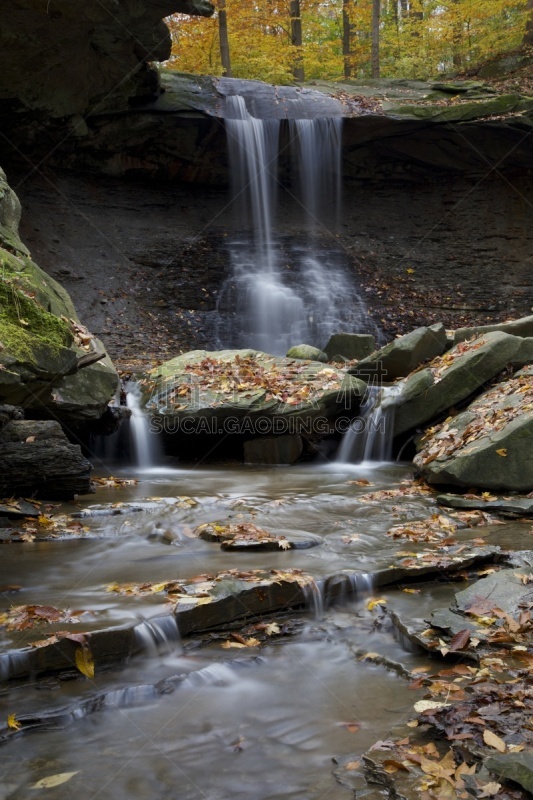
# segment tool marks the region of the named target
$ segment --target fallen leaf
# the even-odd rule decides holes
[[[477,794],[477,798],[484,798],[496,796],[500,791],[502,785],[496,782],[491,782],[484,785],[481,791]]]
[[[50,776],[44,778],[31,785],[30,788],[34,789],[49,788],[53,788],[69,781],[74,775],[78,774],[79,771],[70,772],[60,773]]]
[[[507,457],[508,453],[506,448],[500,448],[502,449],[497,449],[496,452],[499,456],[503,457]]]
[[[354,722],[342,722],[338,724],[347,730],[351,733],[355,733],[359,731],[360,730],[360,726],[358,723]]]
[[[486,744],[502,753],[505,753],[507,749],[505,742],[498,736],[491,731],[486,729],[483,733],[483,739]]]
[[[448,707],[452,704],[445,702],[434,701],[428,700],[419,700],[414,705],[414,709],[417,713],[421,713],[428,710],[435,710]]]
[[[368,601],[367,604],[367,609],[371,611],[377,606],[386,605],[388,601],[384,598],[379,598],[377,599],[373,599]]]
[[[15,714],[10,714],[8,717],[7,724],[10,729],[18,731],[22,728],[22,725],[17,721],[16,716]]]
[[[89,646],[86,644],[76,648],[75,654],[75,662],[78,669],[82,674],[89,678],[94,678],[95,668],[94,660]]]
[[[456,634],[452,639],[449,646],[449,651],[453,652],[464,649],[467,645],[470,639],[471,632],[467,629],[463,629]]]

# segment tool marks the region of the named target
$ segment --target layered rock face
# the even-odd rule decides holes
[[[157,75],[148,64],[168,59],[171,47],[170,34],[162,19],[174,12],[208,16],[213,13],[213,6],[206,0],[88,0],[82,3],[73,3],[67,0],[5,0],[2,6],[3,23],[0,35],[0,102],[24,109],[43,112],[47,116],[58,118],[125,108],[130,98],[150,96],[157,92]]]

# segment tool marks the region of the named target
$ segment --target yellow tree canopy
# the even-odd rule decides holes
[[[459,69],[470,68],[490,57],[517,48],[523,39],[528,15],[527,0],[381,0],[380,45],[381,76],[385,77],[426,78]],[[226,0],[226,6],[232,74],[236,77],[262,80],[274,83],[291,83],[296,52],[291,40],[290,0]],[[353,78],[370,75],[372,0],[300,0],[303,35],[302,51],[306,79],[340,80],[345,72],[342,48],[343,24],[343,7],[347,10],[351,28],[351,61]],[[176,14],[167,20],[173,36],[173,54],[168,66],[179,71],[218,75],[222,74],[217,13],[210,20]]]

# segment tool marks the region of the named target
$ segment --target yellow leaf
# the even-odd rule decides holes
[[[502,753],[505,753],[507,749],[505,742],[498,736],[490,730],[484,730],[483,735],[483,739],[486,744]]]
[[[95,668],[94,660],[90,649],[88,645],[76,648],[75,655],[75,662],[78,669],[82,674],[89,678],[94,678]]]
[[[415,269],[411,268],[407,268],[406,271],[407,274],[413,274],[415,273]]]
[[[270,623],[266,626],[265,631],[266,635],[271,636],[275,634],[279,634],[280,632],[280,628],[278,624],[276,623]]]
[[[9,728],[17,731],[21,729],[22,725],[17,721],[16,716],[15,714],[9,714],[7,723]]]
[[[386,605],[387,601],[385,598],[380,598],[376,599],[368,600],[367,605],[367,609],[371,611],[372,610],[377,606],[384,605]]]
[[[235,641],[225,640],[221,645],[221,647],[225,649],[236,648],[246,648],[247,645],[243,644],[239,642]]]
[[[46,777],[38,781],[30,787],[31,789],[53,788],[67,782],[69,780],[80,771],[60,773]]]
[[[51,519],[50,518],[45,516],[46,515],[39,515],[38,518],[38,523],[42,526],[48,527],[52,526],[51,527],[55,526],[55,522]]]
[[[506,457],[508,453],[506,448],[502,448],[497,450],[496,451],[496,452],[499,456]]]

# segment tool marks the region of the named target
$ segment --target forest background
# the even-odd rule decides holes
[[[216,14],[210,19],[174,14],[168,21],[173,38],[173,54],[168,67],[190,73],[230,76],[284,84],[300,80],[332,80],[386,77],[417,79],[445,76],[471,69],[493,57],[533,43],[533,0],[354,0],[215,0]]]

